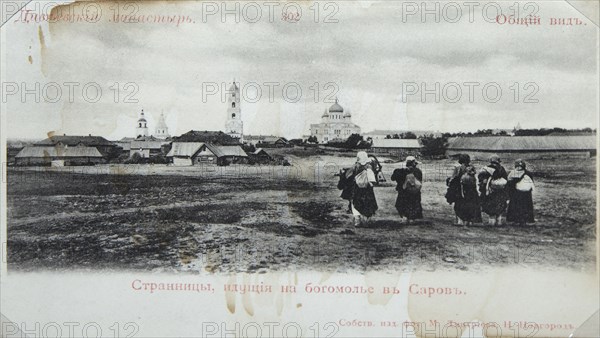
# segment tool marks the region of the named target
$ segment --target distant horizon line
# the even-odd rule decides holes
[[[359,134],[362,135],[379,132],[392,132],[397,133],[401,132],[438,133],[472,133],[483,130],[496,130],[505,131],[514,130],[514,128],[485,128],[481,129],[464,131],[446,131],[422,129],[400,129],[396,130],[380,129],[376,129]],[[586,129],[590,129],[594,132],[597,132],[597,128],[587,127],[573,128],[551,127],[541,127],[537,128],[522,128],[519,130],[541,130],[562,129],[574,132]],[[43,138],[27,137],[6,137],[5,141],[29,141],[42,140],[48,138],[48,136]],[[244,134],[244,137],[249,136],[269,136],[282,137],[288,139],[302,138],[309,135],[303,135],[300,137],[295,137],[291,138],[284,136],[269,134]],[[52,135],[55,136],[97,136],[106,137],[99,134],[69,134],[64,133]],[[211,130],[191,129],[179,135],[171,135],[170,138],[180,136],[190,131],[200,131],[221,132],[226,133],[221,130]],[[136,137],[124,136],[114,141],[117,141],[123,138],[134,138]],[[497,137],[502,135],[493,135]]]

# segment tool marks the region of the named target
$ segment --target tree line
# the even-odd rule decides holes
[[[385,139],[419,139],[423,147],[421,151],[422,156],[432,158],[445,156],[449,138],[458,137],[513,136],[536,136],[559,135],[578,135],[595,134],[597,130],[592,128],[570,129],[560,128],[521,129],[513,129],[511,133],[506,130],[482,129],[472,132],[459,132],[451,133],[447,132],[440,135],[430,134],[426,134],[419,136],[410,131],[396,134],[390,134],[386,135]],[[347,149],[369,149],[373,143],[371,138],[364,139],[363,135],[357,134],[353,134],[345,140],[333,140],[328,142],[327,145],[333,147]],[[306,140],[298,139],[297,145],[318,142],[316,136],[311,136]],[[291,140],[291,143],[295,144],[295,140]]]
[[[512,135],[517,136],[545,136],[553,134],[573,135],[590,134],[596,133],[596,129],[589,128],[573,129],[569,129],[554,127],[556,128],[523,129],[513,129],[511,134],[506,130],[482,129],[472,132],[443,133],[442,136],[449,138],[450,137],[466,137],[489,136],[508,136]]]

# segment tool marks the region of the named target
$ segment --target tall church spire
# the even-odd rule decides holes
[[[241,118],[241,106],[240,89],[237,85],[234,78],[234,81],[227,95],[227,120],[225,126],[225,132],[231,136],[240,140],[240,142],[243,142],[243,122]]]

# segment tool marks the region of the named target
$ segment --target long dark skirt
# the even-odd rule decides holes
[[[378,208],[377,202],[374,194],[373,187],[369,186],[365,188],[360,188],[356,186],[354,187],[352,203],[355,209],[360,212],[360,214],[367,217],[371,217],[375,212]]]
[[[481,201],[482,211],[491,216],[497,216],[502,214],[506,211],[508,195],[503,189],[499,191],[494,191],[487,196],[483,196]]]
[[[533,200],[531,191],[527,192],[518,191],[514,191],[511,195],[510,202],[508,206],[507,217],[507,222],[524,223],[533,223],[534,221]]]
[[[455,201],[454,208],[457,217],[466,222],[482,222],[481,211],[481,207],[478,195],[476,190],[473,186],[471,189],[465,189],[465,196],[460,198]]]
[[[398,192],[398,195],[396,201],[395,206],[398,212],[401,217],[406,217],[410,220],[417,219],[422,219],[423,217],[421,202],[421,193],[409,193],[402,190]]]

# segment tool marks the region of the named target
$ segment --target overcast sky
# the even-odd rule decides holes
[[[177,25],[170,23],[115,23],[110,21],[117,5],[103,2],[100,20],[94,23],[22,23],[15,16],[2,27],[3,78],[6,100],[2,113],[7,115],[6,136],[13,138],[43,138],[49,132],[72,134],[93,134],[115,139],[135,135],[135,123],[142,108],[146,111],[151,132],[163,110],[171,133],[177,135],[192,130],[223,130],[226,119],[226,107],[219,95],[211,95],[203,102],[203,84],[240,82],[242,87],[251,83],[259,84],[263,95],[258,102],[252,103],[255,93],[251,87],[241,105],[245,134],[274,134],[292,138],[307,134],[311,123],[318,123],[323,112],[330,104],[324,97],[335,90],[326,83],[334,83],[339,90],[334,94],[364,132],[379,129],[454,131],[470,131],[486,128],[511,128],[519,122],[523,128],[556,127],[573,128],[596,127],[598,110],[598,28],[564,1],[540,1],[538,13],[542,24],[534,26],[487,23],[479,6],[474,10],[471,24],[467,7],[462,6],[462,18],[456,23],[446,22],[455,16],[451,8],[436,22],[432,14],[423,23],[420,11],[404,20],[403,15],[409,7],[401,2],[361,2],[339,1],[325,9],[326,2],[303,4],[300,22],[282,22],[282,6],[274,8],[274,21],[269,16],[269,7],[259,0],[262,16],[259,22],[249,23],[242,14],[240,24],[230,15],[222,22],[220,12],[202,21],[208,5],[193,1],[167,2],[136,2],[138,9],[120,7],[121,14],[136,10],[138,15],[185,15],[196,21]],[[34,95],[28,95],[23,104],[20,93],[7,96],[13,82],[33,88],[35,84],[59,83],[63,97],[55,103],[35,102]],[[432,93],[422,100],[420,91],[403,99],[403,88],[417,90],[411,85],[424,83],[431,89],[440,84],[440,103]],[[97,82],[104,94],[97,103],[86,103],[81,92],[83,84]],[[285,102],[281,88],[287,83],[297,83],[303,92],[297,103]],[[497,103],[487,102],[482,93],[483,85],[496,82],[503,92]],[[552,17],[580,18],[585,24],[571,26],[549,25]],[[67,82],[77,82],[73,103],[69,102]],[[133,88],[139,89],[133,96],[139,103],[122,102]],[[320,6],[318,24],[307,5]],[[272,103],[269,99],[268,82],[277,82]],[[324,23],[325,16],[335,10],[337,23]],[[473,102],[469,102],[469,88],[464,82],[475,82]],[[456,95],[454,83],[459,84],[463,94],[457,102],[451,102]],[[115,82],[120,84],[119,102],[115,103]],[[507,16],[512,13],[508,3],[501,8]],[[496,96],[494,87],[489,87],[488,100]],[[319,84],[319,97],[315,103],[315,83]],[[528,94],[538,103],[524,103]],[[248,8],[248,18],[254,18],[254,8]],[[33,1],[27,8],[40,12]],[[53,87],[48,87],[48,96],[54,97]],[[532,8],[520,8],[522,13],[528,13]],[[135,83],[132,87],[124,88],[125,83]],[[93,98],[95,91],[92,87],[88,92]],[[292,86],[289,100],[296,93]],[[291,18],[296,11],[290,7]]]

